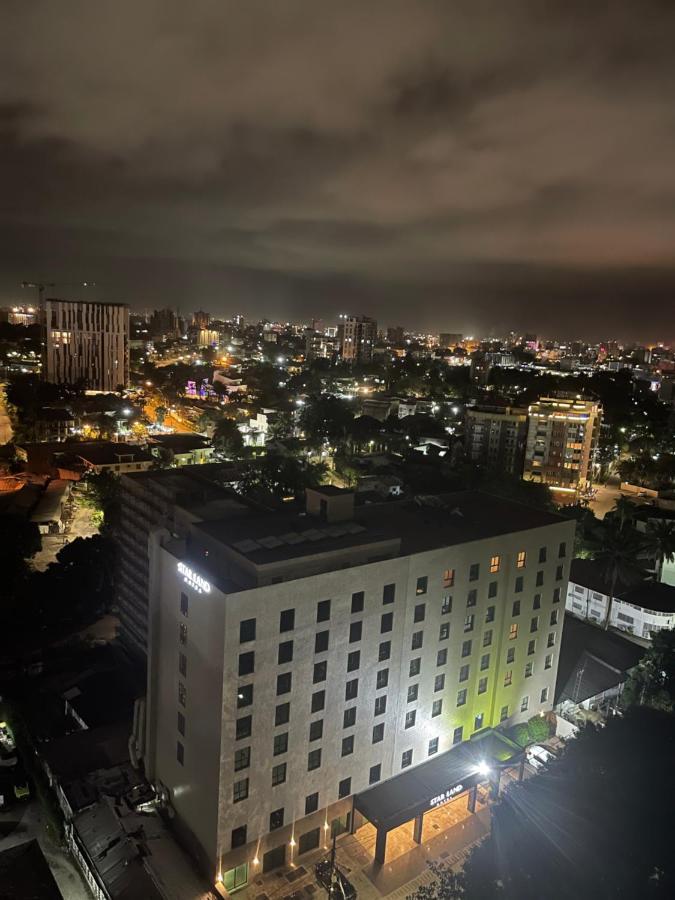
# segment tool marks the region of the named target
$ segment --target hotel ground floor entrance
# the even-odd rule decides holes
[[[375,863],[382,865],[409,851],[415,846],[436,836],[445,830],[458,826],[475,814],[478,805],[485,805],[490,797],[496,798],[499,793],[501,775],[505,769],[517,767],[519,779],[523,775],[524,753],[520,748],[497,732],[487,731],[475,739],[460,745],[355,796],[353,805],[352,832],[362,846],[371,848]]]

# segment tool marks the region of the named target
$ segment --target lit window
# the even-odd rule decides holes
[[[517,639],[518,635],[518,623],[512,623],[510,627],[509,640]]]
[[[504,677],[504,686],[510,686],[512,683],[512,670],[507,670]]]
[[[489,570],[491,574],[495,574],[499,572],[500,566],[500,556],[492,556],[490,562],[490,568]]]
[[[452,587],[454,584],[455,573],[454,569],[445,569],[443,576],[443,587],[445,588]]]
[[[526,551],[519,551],[517,555],[517,560],[516,564],[519,569],[525,568],[526,562]]]

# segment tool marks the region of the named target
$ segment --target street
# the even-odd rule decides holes
[[[594,499],[589,503],[589,507],[597,518],[603,519],[607,513],[613,509],[617,501],[622,495],[617,485],[595,485],[596,495]]]
[[[72,495],[72,518],[65,533],[51,535],[47,534],[41,534],[42,549],[34,555],[31,561],[33,568],[39,571],[44,571],[48,565],[56,560],[56,555],[62,547],[78,537],[88,538],[98,533],[98,527],[94,521],[92,509],[79,502],[78,495],[76,491]]]

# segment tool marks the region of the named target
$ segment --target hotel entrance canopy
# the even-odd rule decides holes
[[[449,801],[482,782],[498,780],[500,770],[520,763],[524,755],[524,750],[494,730],[486,730],[476,737],[434,757],[430,760],[356,795],[354,799],[354,808],[380,831],[385,833]]]

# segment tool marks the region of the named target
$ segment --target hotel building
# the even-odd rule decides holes
[[[157,531],[150,539],[150,615],[146,771],[171,810],[176,828],[212,878],[222,879],[228,888],[240,887],[259,873],[308,858],[303,855],[326,844],[330,833],[353,830],[367,819],[377,828],[375,859],[384,862],[387,830],[415,818],[418,841],[424,812],[470,788],[470,782],[446,782],[472,746],[470,739],[501,723],[513,724],[552,709],[574,524],[554,514],[474,492],[355,508],[353,494],[333,488],[307,492],[307,513],[263,512],[242,505],[223,519],[192,524],[185,541]],[[376,813],[388,782],[394,798],[414,793],[425,809],[394,808],[381,818]],[[414,788],[412,775],[427,788]]]

